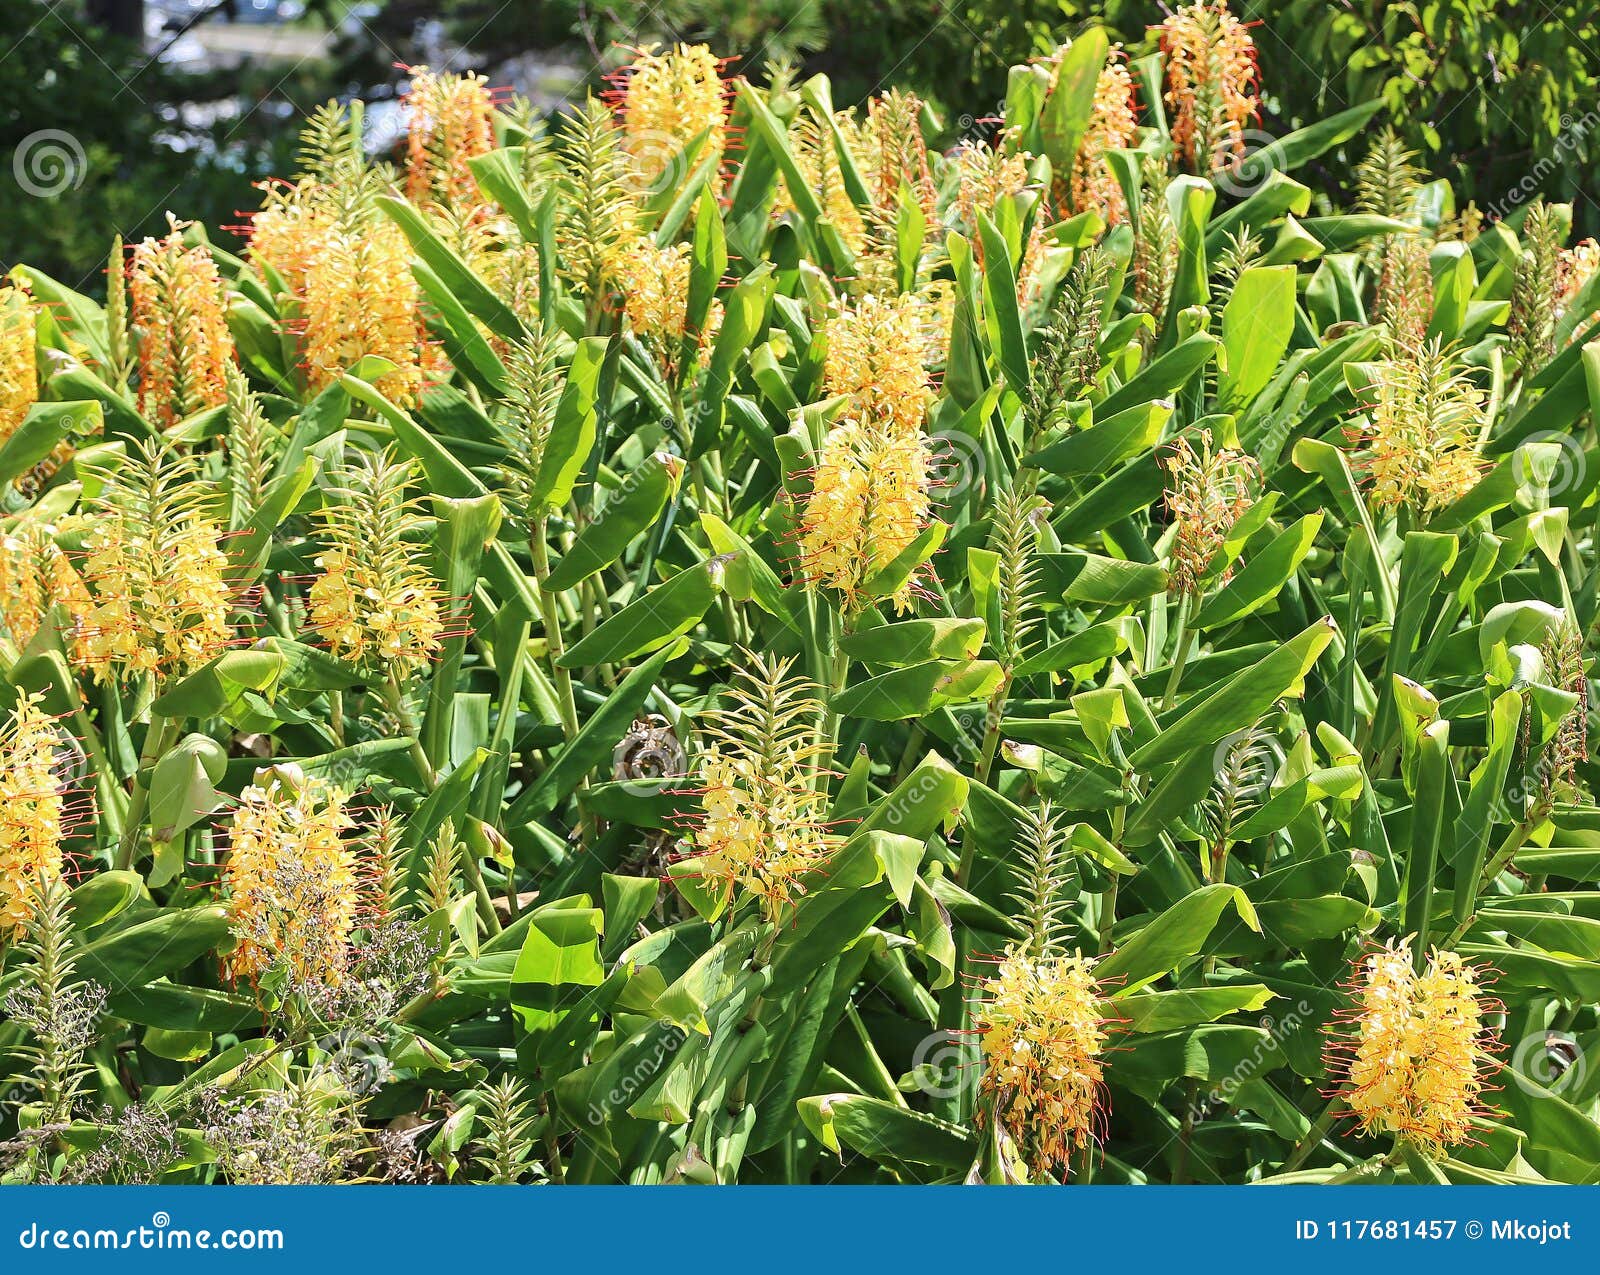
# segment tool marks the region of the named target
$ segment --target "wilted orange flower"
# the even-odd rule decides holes
[[[1187,165],[1193,171],[1207,176],[1245,153],[1243,126],[1258,113],[1259,103],[1255,46],[1246,26],[1230,13],[1224,0],[1213,3],[1194,3],[1176,10],[1160,26],[1162,50],[1166,57],[1167,100],[1172,112],[1171,134]]]
[[[1097,80],[1092,112],[1074,160],[1070,183],[1072,208],[1079,212],[1093,210],[1099,212],[1109,226],[1127,219],[1127,205],[1122,189],[1106,162],[1107,152],[1131,146],[1138,132],[1132,78],[1122,61],[1110,60],[1101,70]]]
[[[410,112],[407,146],[406,196],[420,207],[435,205],[458,210],[481,207],[486,203],[468,162],[489,152],[495,145],[493,124],[494,100],[487,80],[479,74],[436,73],[425,67],[411,68],[412,82],[404,100]]]
[[[163,427],[200,410],[222,405],[226,399],[225,368],[234,357],[234,345],[227,325],[223,284],[209,249],[204,244],[184,245],[182,237],[183,226],[174,220],[168,235],[161,239],[148,238],[132,248],[128,272],[131,323],[138,334],[140,411]]]
[[[0,939],[20,934],[33,913],[38,892],[61,879],[63,867],[62,843],[66,817],[66,781],[57,773],[56,762],[61,736],[55,720],[39,707],[37,697],[21,697],[0,732]]]
[[[228,856],[221,876],[236,948],[224,958],[228,977],[254,981],[281,962],[295,985],[333,986],[344,980],[351,938],[362,904],[359,857],[344,835],[354,824],[346,809],[347,794],[322,780],[275,770],[258,773],[257,783],[244,789],[233,817]]]
[[[977,1022],[983,1066],[981,1090],[992,1102],[993,1116],[1019,1146],[1033,1174],[1068,1171],[1073,1153],[1098,1138],[1097,1125],[1105,1105],[1102,1056],[1107,1038],[1092,961],[1078,954],[1035,956],[1016,946],[1001,959],[994,975],[984,981]]]
[[[802,571],[808,582],[839,591],[846,611],[854,611],[866,601],[861,587],[912,543],[930,522],[930,455],[920,431],[896,432],[883,425],[848,420],[834,427],[825,439],[801,523],[800,548]],[[917,587],[915,574],[895,591],[891,600],[897,612],[910,609]]]
[[[93,603],[81,577],[54,539],[50,528],[26,521],[0,539],[0,622],[19,650],[31,643],[52,607],[60,605],[69,626],[69,656],[80,667],[88,667],[88,641],[86,628]]]
[[[1588,238],[1573,246],[1562,249],[1559,275],[1560,287],[1559,305],[1562,310],[1569,308],[1579,293],[1600,270],[1600,244],[1593,238]],[[1600,308],[1583,320],[1576,332],[1590,326],[1600,314]]]
[[[1199,450],[1185,438],[1176,438],[1164,463],[1169,473],[1165,499],[1176,533],[1169,555],[1172,593],[1198,595],[1206,570],[1238,520],[1256,501],[1252,488],[1261,481],[1260,467],[1253,458],[1238,450],[1224,447],[1213,450],[1210,430],[1201,430]],[[1231,576],[1231,569],[1221,574],[1217,583],[1224,584]]]
[[[442,592],[423,562],[422,552],[405,538],[416,521],[413,504],[405,492],[414,467],[386,456],[341,467],[320,516],[328,548],[315,560],[320,572],[309,591],[309,620],[336,656],[355,664],[392,671],[401,678],[422,670],[439,653],[444,625]]]
[[[631,64],[612,76],[627,152],[631,157],[635,178],[644,189],[654,189],[667,181],[676,186],[688,178],[690,170],[711,158],[718,166],[726,150],[727,86],[721,75],[724,62],[706,46],[679,44],[665,53],[656,53],[653,47],[639,50]],[[676,171],[684,147],[704,132],[705,139],[687,169]],[[721,175],[713,173],[713,188],[720,190]]]
[[[899,432],[913,432],[921,426],[932,396],[924,356],[928,346],[926,327],[929,317],[926,304],[910,293],[889,299],[868,295],[828,319],[823,330],[826,347],[823,378],[825,395],[848,395],[852,401],[851,411],[870,421],[886,423]]]
[[[26,417],[38,397],[38,383],[35,352],[36,326],[31,296],[24,282],[13,280],[0,285],[0,441],[10,437]]]
[[[1361,961],[1351,987],[1356,1001],[1348,1016],[1351,1032],[1329,1039],[1328,1070],[1341,1078],[1340,1092],[1365,1134],[1393,1133],[1434,1155],[1469,1140],[1472,1118],[1485,1114],[1479,1103],[1495,1033],[1483,1022],[1491,1003],[1481,997],[1477,974],[1452,951],[1434,950],[1420,975],[1403,945],[1394,940]]]
[[[422,329],[419,287],[411,271],[411,252],[402,231],[390,222],[371,217],[357,226],[332,233],[307,268],[303,308],[305,331],[305,360],[310,390],[320,391],[366,355],[381,357],[397,366],[378,380],[377,388],[397,404],[408,405],[415,400],[424,378],[420,352]]]

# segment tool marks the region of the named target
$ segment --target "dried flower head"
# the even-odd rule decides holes
[[[80,668],[89,668],[88,618],[93,604],[83,580],[65,552],[56,544],[52,528],[27,518],[0,539],[0,626],[20,650],[32,642],[54,607],[62,608],[69,659]]]
[[[921,426],[932,397],[924,355],[927,347],[926,304],[908,293],[888,300],[868,295],[828,319],[823,330],[826,347],[823,377],[825,395],[848,395],[852,401],[850,411],[864,419],[883,424],[900,433],[914,432]]]
[[[669,184],[675,187],[689,177],[688,169],[680,171],[682,151],[690,142],[704,134],[704,140],[694,158],[694,168],[709,159],[718,165],[727,148],[728,87],[721,74],[726,60],[718,57],[705,45],[678,44],[662,54],[652,47],[638,50],[632,62],[612,76],[614,98],[637,185],[647,191]],[[720,189],[720,176],[713,176],[713,189]]]
[[[1006,952],[993,976],[984,981],[977,1022],[983,1066],[981,1092],[991,1100],[993,1116],[1022,1150],[1031,1171],[1040,1175],[1056,1170],[1065,1175],[1074,1151],[1095,1141],[1105,1101],[1102,1057],[1107,1037],[1092,961],[1080,955],[1035,955],[1016,947]]]
[[[350,1090],[346,1079],[328,1066],[289,1079],[282,1087],[234,1097],[208,1093],[199,1121],[200,1134],[215,1153],[217,1169],[230,1184],[249,1186],[276,1185],[330,1185],[346,1182],[364,1143],[359,1117],[360,1101]]]
[[[1486,1114],[1479,1102],[1494,1034],[1483,1020],[1492,1005],[1481,996],[1477,972],[1450,951],[1434,950],[1420,974],[1404,944],[1394,941],[1363,958],[1350,985],[1355,1004],[1348,1015],[1351,1031],[1330,1038],[1327,1051],[1329,1070],[1341,1079],[1341,1094],[1365,1134],[1392,1133],[1433,1155],[1468,1140],[1473,1117]]]
[[[131,302],[131,321],[139,337],[139,405],[142,413],[163,427],[202,409],[220,406],[226,399],[225,368],[234,358],[234,345],[226,319],[224,288],[209,248],[204,243],[184,244],[183,225],[173,219],[169,233],[161,239],[148,238],[132,249],[128,267],[128,291]]]
[[[1375,505],[1390,510],[1404,505],[1428,514],[1453,502],[1477,485],[1482,466],[1476,449],[1485,423],[1484,395],[1438,339],[1419,347],[1397,348],[1378,365],[1361,414],[1350,434],[1362,451],[1358,464],[1371,479],[1371,497]]]
[[[0,729],[0,939],[16,937],[29,925],[40,897],[63,878],[62,838],[69,829],[68,786],[57,765],[63,738],[54,718],[42,711],[37,697],[22,697]]]
[[[1199,433],[1200,446],[1197,450],[1187,438],[1176,438],[1164,463],[1168,471],[1165,504],[1176,530],[1170,554],[1170,590],[1176,594],[1199,595],[1209,566],[1240,517],[1257,501],[1253,490],[1261,483],[1261,470],[1254,458],[1239,450],[1225,447],[1213,449],[1209,429]],[[1222,573],[1217,583],[1226,583],[1231,576],[1231,568]]]
[[[708,713],[701,726],[710,744],[700,756],[698,770],[703,811],[683,845],[698,878],[724,895],[755,898],[768,919],[774,919],[804,891],[804,877],[824,864],[839,842],[826,823],[828,797],[815,781],[815,766],[825,750],[817,742],[815,725],[822,711],[818,687],[803,677],[788,678],[789,660],[771,663],[752,655],[747,667],[739,670],[725,706]]]
[[[1245,154],[1243,126],[1259,112],[1256,49],[1245,25],[1230,13],[1224,0],[1213,3],[1197,3],[1178,8],[1160,26],[1160,43],[1166,57],[1167,101],[1172,112],[1171,135],[1190,170],[1206,176]]]
[[[104,474],[102,492],[90,503],[81,572],[94,604],[84,621],[84,657],[100,681],[120,676],[179,676],[192,672],[226,650],[234,637],[228,618],[234,601],[222,524],[212,513],[220,505],[220,492],[196,476],[193,462],[148,444],[118,469]]]
[[[224,960],[229,978],[256,981],[275,966],[284,969],[292,987],[337,986],[345,979],[350,959],[350,942],[362,903],[357,854],[344,835],[353,825],[344,792],[318,778],[286,774],[276,768],[243,791],[233,816],[228,854],[222,877],[235,948]]]
[[[408,677],[424,669],[440,650],[444,624],[444,596],[424,562],[423,551],[407,538],[417,523],[416,505],[407,493],[416,466],[387,452],[379,455],[358,452],[356,460],[338,466],[319,517],[327,547],[315,562],[321,571],[309,590],[309,620],[336,656],[355,664]]]
[[[0,284],[0,441],[10,437],[21,424],[38,398],[38,380],[36,366],[36,326],[31,294],[24,280],[10,279]]]
[[[1109,226],[1127,220],[1127,205],[1121,186],[1107,164],[1107,152],[1131,146],[1138,131],[1133,81],[1122,60],[1109,60],[1097,77],[1092,111],[1076,155],[1070,177],[1071,207],[1076,211],[1098,211]]]
[[[421,208],[432,205],[457,210],[482,208],[486,203],[468,163],[494,148],[494,96],[485,77],[474,73],[436,73],[425,67],[411,68],[412,82],[404,100],[410,112],[406,156],[406,196]]]
[[[823,444],[801,524],[800,540],[801,570],[807,582],[839,591],[845,611],[854,611],[866,601],[861,587],[909,546],[930,522],[930,455],[920,431],[897,433],[885,426],[847,420],[832,429]],[[897,611],[909,610],[917,587],[915,575],[897,589],[891,598]]]

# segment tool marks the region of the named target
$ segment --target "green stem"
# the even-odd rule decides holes
[[[1287,1173],[1295,1171],[1323,1141],[1331,1131],[1337,1118],[1338,1100],[1331,1100],[1281,1167],[1281,1172]]]
[[[1180,601],[1175,637],[1175,651],[1173,663],[1162,701],[1162,712],[1170,709],[1174,704],[1182,675],[1188,659],[1195,635],[1188,627],[1190,599],[1184,594]]]
[[[417,726],[405,706],[403,693],[395,671],[391,668],[388,673],[385,691],[387,705],[404,735],[408,737],[410,754],[429,790],[437,788],[439,781],[438,773],[429,759],[419,740]]]
[[[564,648],[555,596],[546,587],[549,571],[548,555],[545,535],[546,519],[542,517],[537,520],[530,536],[530,547],[553,682],[557,690],[558,707],[566,740],[570,744],[578,733],[578,723],[570,671],[559,664]]]
[[[152,720],[147,730],[142,751],[134,774],[132,795],[128,806],[114,867],[118,870],[126,870],[132,867],[145,820],[149,791],[141,775],[155,764],[171,746],[180,724],[178,719],[161,717],[158,725]]]

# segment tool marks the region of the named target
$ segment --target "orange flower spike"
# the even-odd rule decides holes
[[[234,358],[234,346],[226,320],[225,289],[209,249],[204,244],[184,245],[181,224],[173,220],[169,234],[160,240],[148,238],[131,250],[128,277],[131,322],[139,337],[139,403],[141,412],[164,427],[200,410],[222,405],[226,400],[225,368]]]
[[[1022,1150],[1031,1172],[1042,1175],[1053,1170],[1066,1174],[1075,1151],[1094,1142],[1105,1098],[1103,1058],[1107,1037],[1092,961],[1078,954],[1035,956],[1015,946],[1001,959],[994,975],[984,981],[977,1022],[983,1069],[980,1089],[992,1105],[993,1116]]]
[[[1131,146],[1138,132],[1133,81],[1125,65],[1119,61],[1109,61],[1102,69],[1097,80],[1091,115],[1074,161],[1070,184],[1072,208],[1077,211],[1098,211],[1108,224],[1116,224],[1127,219],[1127,206],[1121,187],[1105,161],[1109,151]]]
[[[1188,4],[1172,13],[1159,27],[1161,47],[1166,57],[1167,100],[1172,113],[1171,134],[1189,170],[1208,176],[1245,153],[1243,126],[1260,113],[1255,46],[1246,26],[1230,13],[1225,2]]]

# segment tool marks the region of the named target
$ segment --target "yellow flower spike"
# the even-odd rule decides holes
[[[163,678],[191,673],[227,649],[234,638],[228,615],[235,602],[222,524],[211,514],[216,505],[216,490],[197,481],[192,460],[164,455],[152,444],[128,460],[123,469],[105,473],[103,492],[90,505],[81,571],[93,605],[83,621],[84,659],[98,680],[153,674]]]
[[[726,707],[708,713],[702,727],[711,742],[697,766],[703,812],[683,845],[693,876],[720,895],[755,899],[768,920],[774,920],[804,892],[803,876],[824,865],[840,841],[825,822],[830,798],[812,779],[816,762],[827,750],[817,743],[815,723],[823,710],[816,685],[803,678],[788,678],[789,661],[769,663],[753,655],[748,668],[739,670]]]
[[[416,522],[415,505],[406,492],[416,467],[387,453],[341,466],[334,471],[335,484],[319,515],[327,548],[316,560],[319,572],[308,593],[309,622],[339,659],[404,679],[424,669],[440,651],[444,626],[444,597],[423,561],[422,552],[405,538]]]
[[[833,132],[827,116],[806,104],[797,114],[788,129],[788,142],[806,186],[818,203],[825,218],[853,254],[860,254],[867,244],[867,225],[845,183]],[[795,211],[795,205],[785,179],[780,176],[772,215],[778,217]],[[857,135],[857,126],[848,113],[839,112],[832,121],[848,138]]]
[[[62,738],[54,718],[42,711],[36,697],[21,697],[0,731],[0,939],[18,937],[35,910],[33,901],[40,889],[61,880],[64,863],[61,844],[67,820],[67,786],[55,767]]]
[[[412,84],[404,99],[410,112],[407,146],[406,196],[420,207],[434,205],[458,210],[484,207],[486,203],[468,162],[489,152],[495,145],[493,124],[494,98],[487,79],[475,73],[436,73],[425,67],[411,68]]]
[[[1253,458],[1233,448],[1213,449],[1210,430],[1201,430],[1198,450],[1182,437],[1175,440],[1164,464],[1169,474],[1164,503],[1177,529],[1170,553],[1170,590],[1176,594],[1199,594],[1206,571],[1238,519],[1256,502],[1253,490],[1261,481],[1260,467]],[[1231,567],[1221,573],[1216,583],[1224,584],[1231,578]]]
[[[1360,450],[1356,464],[1370,480],[1370,498],[1375,506],[1391,511],[1405,505],[1427,514],[1453,503],[1476,485],[1484,467],[1476,449],[1485,423],[1485,396],[1438,339],[1422,346],[1395,348],[1389,357],[1373,365],[1375,372],[1350,436]]]
[[[1243,126],[1259,113],[1259,98],[1255,46],[1246,26],[1230,13],[1224,0],[1186,5],[1168,16],[1159,28],[1162,51],[1166,58],[1167,100],[1172,113],[1171,134],[1189,170],[1208,176],[1245,154]]]
[[[303,299],[313,264],[325,249],[337,229],[333,213],[316,197],[322,193],[313,183],[303,182],[296,185],[278,183],[264,186],[263,207],[252,216],[249,235],[249,256],[254,263],[270,267],[279,275],[292,298]]]
[[[928,322],[938,306],[909,294],[889,299],[867,296],[830,318],[823,327],[826,344],[823,378],[825,395],[849,395],[853,413],[887,423],[899,432],[914,432],[921,426],[932,398],[925,361],[929,343]]]
[[[1020,1147],[1031,1171],[1040,1175],[1056,1170],[1065,1176],[1075,1151],[1097,1140],[1099,1120],[1105,1104],[1102,1057],[1108,1037],[1092,961],[1080,955],[1032,955],[1018,946],[1007,950],[992,977],[984,980],[976,1022],[983,1067],[980,1089],[992,1105],[992,1115]]]
[[[305,330],[305,360],[310,390],[316,393],[337,379],[364,356],[373,355],[395,364],[395,369],[378,379],[376,387],[398,405],[410,405],[418,395],[425,377],[421,355],[422,325],[419,287],[411,271],[411,252],[403,233],[392,223],[381,220],[366,220],[333,233],[307,269],[303,307]]]
[[[1326,1053],[1330,1072],[1340,1078],[1339,1092],[1365,1134],[1391,1133],[1435,1156],[1470,1139],[1472,1119],[1487,1114],[1480,1102],[1496,1036],[1483,1020],[1494,1004],[1482,996],[1477,973],[1454,952],[1435,949],[1419,974],[1404,943],[1395,940],[1360,961],[1351,986],[1355,1003],[1347,1015],[1349,1032],[1330,1037]]]
[[[1098,76],[1091,115],[1075,158],[1070,180],[1071,206],[1076,211],[1097,211],[1110,226],[1127,219],[1126,201],[1121,186],[1105,161],[1109,151],[1131,146],[1138,132],[1133,81],[1125,65],[1113,59],[1105,65]]]
[[[833,428],[824,442],[801,523],[799,543],[802,576],[813,585],[838,590],[845,612],[855,611],[866,601],[861,586],[908,547],[930,522],[930,455],[920,431],[899,434],[884,426],[848,420]],[[897,612],[910,609],[917,587],[915,575],[896,590],[891,600]]]
[[[0,441],[10,437],[20,425],[39,396],[35,352],[36,325],[32,299],[26,284],[20,281],[8,281],[0,285]]]
[[[353,827],[345,793],[322,780],[275,773],[244,790],[234,815],[222,880],[235,948],[224,959],[227,976],[254,982],[276,965],[285,968],[294,987],[335,986],[344,979],[349,957],[349,943],[363,905],[359,856],[344,835]]]
[[[209,249],[204,244],[184,245],[183,224],[173,221],[168,235],[161,239],[148,238],[131,250],[128,271],[129,318],[138,336],[139,364],[139,403],[141,412],[164,427],[202,409],[220,406],[226,401],[226,368],[235,355],[232,337],[227,325],[223,284]]]
[[[675,171],[685,146],[703,133],[706,137],[691,162],[694,168],[709,159],[719,166],[727,147],[728,87],[722,76],[723,61],[706,46],[679,44],[662,54],[652,48],[639,50],[632,63],[612,76],[611,99],[616,103],[636,181],[643,190],[656,190],[668,182],[674,187],[689,177],[689,170]],[[712,190],[721,191],[721,173],[713,172]]]
[[[19,650],[26,647],[35,637],[51,608],[60,605],[70,626],[69,657],[79,668],[89,668],[89,651],[86,629],[93,602],[81,577],[66,554],[57,546],[49,528],[28,520],[0,540],[0,623]]]

